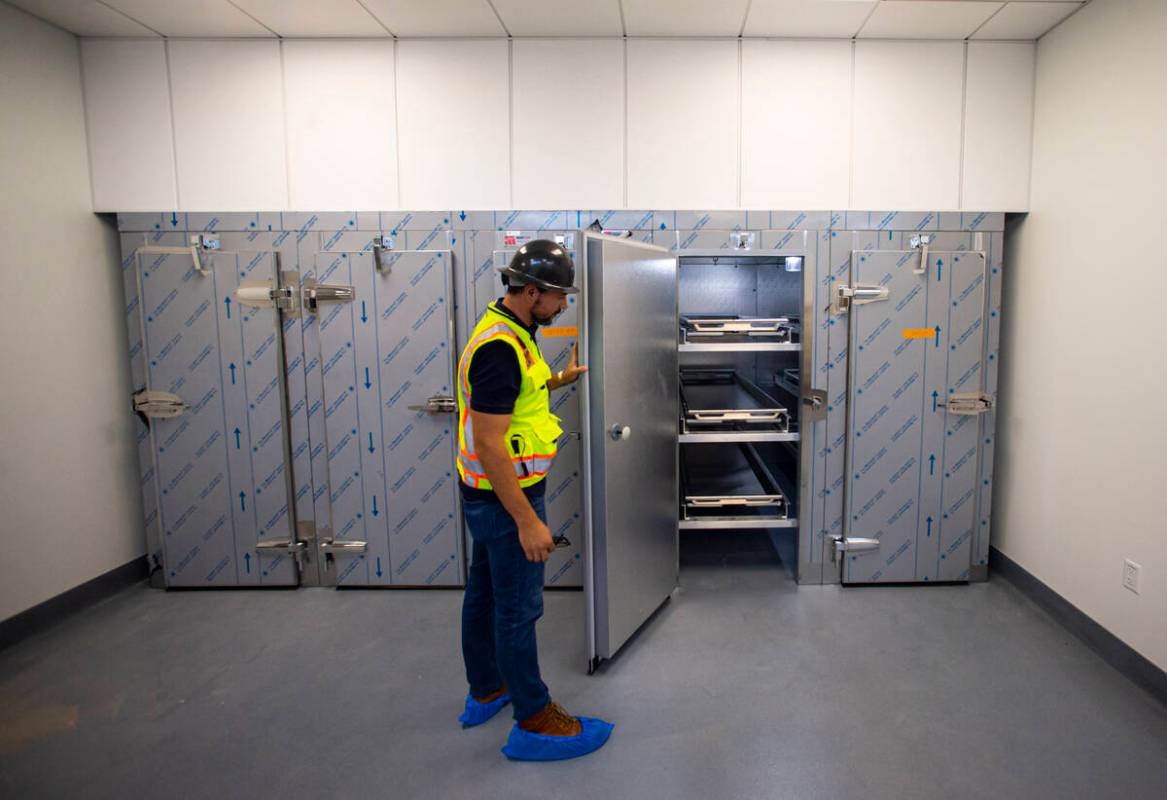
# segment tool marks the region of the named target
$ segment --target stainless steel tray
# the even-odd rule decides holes
[[[769,472],[751,444],[703,444],[682,446],[681,469],[682,491],[682,518],[687,519],[753,516],[763,519],[785,519],[789,510],[787,500],[777,482]]]
[[[750,430],[789,431],[789,412],[763,390],[731,369],[681,369],[680,382],[682,414],[682,433],[688,433],[692,428],[703,431],[718,430]]]

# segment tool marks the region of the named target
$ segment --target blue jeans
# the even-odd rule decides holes
[[[535,629],[536,622],[543,614],[544,563],[528,561],[519,543],[516,523],[496,497],[484,500],[463,498],[464,517],[473,542],[472,557],[465,591],[462,616],[462,648],[471,697],[484,697],[505,685],[512,701],[514,719],[524,720],[539,712],[550,700],[548,689],[540,678]],[[546,522],[544,497],[536,497],[530,501],[539,518]]]

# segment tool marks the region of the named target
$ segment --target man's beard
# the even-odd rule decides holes
[[[560,311],[555,312],[549,316],[541,316],[532,311],[532,318],[539,326],[548,326],[552,324],[559,315]]]

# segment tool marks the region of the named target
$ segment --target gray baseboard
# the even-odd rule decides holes
[[[1088,646],[1119,672],[1167,706],[1167,672],[1157,666],[1107,630],[1025,569],[995,548],[990,548],[989,566],[994,573],[1004,578],[1036,604],[1052,616],[1056,621]]]
[[[51,598],[6,620],[0,621],[0,651],[53,626],[70,616],[128,587],[146,579],[149,571],[147,559],[144,555],[115,568],[57,596]]]

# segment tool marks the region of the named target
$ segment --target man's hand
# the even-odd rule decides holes
[[[521,546],[528,560],[534,562],[546,562],[555,549],[554,543],[548,527],[536,516],[532,515],[530,520],[518,525],[518,535]]]
[[[575,382],[579,376],[588,370],[587,366],[578,364],[578,342],[572,345],[571,354],[568,365],[562,370],[554,375],[550,382],[550,388],[555,389]]]

